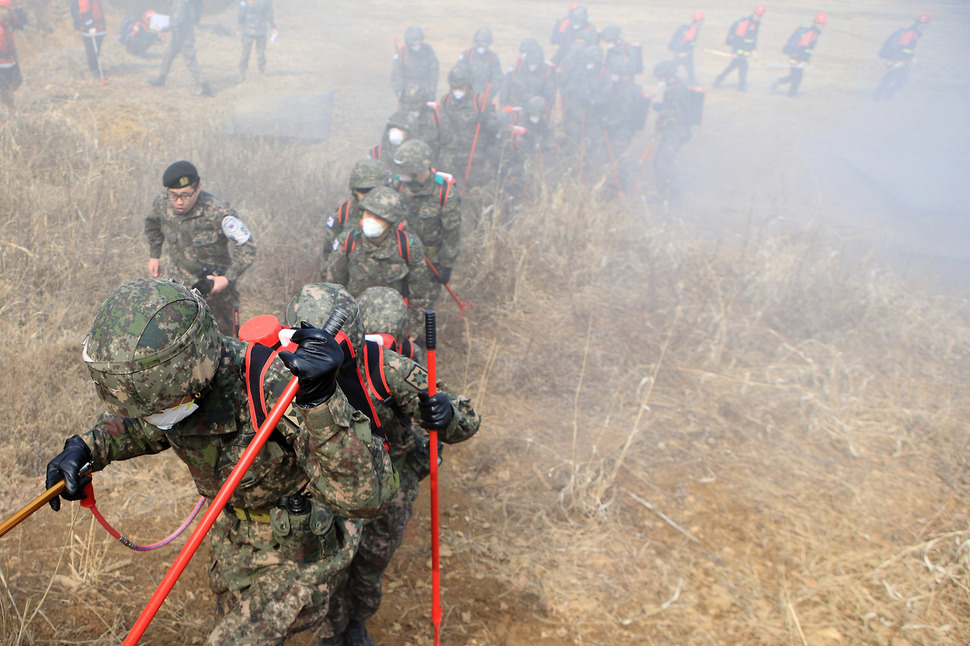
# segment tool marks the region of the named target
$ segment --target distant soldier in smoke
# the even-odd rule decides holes
[[[424,32],[419,26],[410,26],[405,30],[404,46],[397,46],[392,65],[391,83],[396,97],[400,98],[407,84],[415,84],[424,89],[426,101],[432,101],[436,98],[439,70],[439,62],[433,48],[424,41]]]
[[[489,182],[489,157],[493,152],[497,128],[494,105],[482,95],[472,91],[473,77],[471,69],[467,63],[458,63],[448,74],[449,92],[439,101],[442,124],[442,146],[440,165],[457,179],[464,192],[468,190],[461,184],[468,173],[468,185],[480,187]]]
[[[468,49],[459,56],[458,61],[467,63],[472,71],[473,82],[472,87],[473,91],[482,94],[488,93],[489,97],[495,96],[499,89],[499,82],[502,76],[502,69],[498,54],[489,48],[493,41],[492,31],[486,27],[481,27],[474,33],[474,46]]]
[[[160,277],[165,273],[199,289],[206,299],[223,334],[234,336],[239,332],[239,295],[237,281],[253,262],[258,250],[249,230],[229,205],[201,189],[201,180],[194,165],[184,160],[173,163],[165,170],[162,180],[165,191],[155,199],[151,211],[145,220],[144,230],[149,246],[148,273],[153,277]],[[173,267],[166,270],[160,260],[163,248],[166,243]]]
[[[435,170],[431,165],[429,147],[423,142],[412,139],[402,145],[395,156],[393,170],[401,182],[400,195],[407,214],[408,230],[416,234],[423,243],[425,255],[433,265],[432,304],[440,293],[440,286],[449,282],[460,251],[461,225],[461,198],[451,175]]]
[[[368,154],[369,158],[381,161],[385,166],[390,167],[394,153],[403,142],[411,138],[416,125],[416,119],[408,110],[400,109],[392,114],[385,126],[381,141],[370,150]]]
[[[930,20],[930,15],[925,13],[919,15],[910,27],[897,30],[887,39],[879,52],[879,56],[886,61],[887,69],[874,95],[874,100],[890,100],[896,92],[904,86],[908,78],[910,69],[914,58],[916,46]]]
[[[611,61],[618,58],[626,58],[631,64],[632,75],[637,75],[643,71],[642,48],[639,43],[628,42],[622,38],[620,26],[610,25],[603,29],[600,35],[600,44],[605,50],[604,65],[608,68]]]
[[[689,85],[695,85],[695,77],[693,56],[705,16],[703,11],[694,11],[691,22],[682,25],[675,31],[667,48],[674,54],[675,71],[682,66],[687,74],[687,81]]]
[[[777,91],[781,85],[790,84],[788,95],[793,98],[797,97],[799,88],[803,78],[804,70],[810,60],[819,36],[823,28],[827,23],[827,15],[819,12],[815,17],[811,27],[799,27],[790,37],[783,50],[789,57],[790,70],[788,75],[778,79],[772,83],[772,92]]]
[[[755,53],[761,20],[766,10],[764,5],[757,5],[749,16],[736,20],[730,27],[725,43],[732,48],[733,55],[731,63],[716,77],[713,84],[715,88],[719,88],[724,80],[736,68],[739,76],[738,89],[743,92],[747,91],[748,59]]]
[[[361,219],[356,228],[342,235],[329,259],[327,281],[345,286],[352,295],[358,295],[368,288],[378,286],[389,287],[399,292],[406,301],[412,313],[412,327],[419,330],[421,313],[432,306],[432,292],[431,277],[425,262],[426,251],[419,237],[399,226],[404,222],[407,212],[397,191],[388,187],[376,187],[365,195],[359,204]]]
[[[84,42],[89,70],[93,76],[98,77],[102,74],[99,69],[99,58],[104,37],[106,33],[106,22],[100,0],[71,0],[70,9],[75,29],[81,33]]]
[[[576,40],[581,38],[587,45],[598,45],[599,34],[595,26],[588,21],[588,12],[586,7],[577,3],[572,3],[567,16],[557,21],[550,39],[551,43],[558,46],[557,52],[552,59],[553,64],[559,65],[565,58],[573,46]]]
[[[245,81],[251,50],[255,44],[257,59],[257,68],[260,74],[264,73],[266,65],[267,29],[271,30],[273,39],[278,34],[274,18],[272,0],[241,0],[238,16],[239,32],[241,39],[242,51],[239,66],[239,82]]]
[[[562,79],[561,88],[563,107],[563,127],[568,141],[572,147],[572,152],[578,152],[586,158],[600,143],[602,139],[601,122],[606,99],[603,94],[604,85],[603,70],[603,51],[600,46],[592,45],[583,49],[581,65],[574,66],[570,74]]]
[[[325,283],[327,275],[329,255],[339,247],[338,239],[343,232],[352,230],[357,227],[361,217],[359,202],[374,188],[391,186],[391,174],[384,164],[378,160],[369,158],[358,161],[352,168],[349,179],[350,198],[339,206],[334,214],[326,219],[323,240],[323,261],[321,277]]]
[[[27,23],[26,15],[22,8],[14,4],[13,0],[0,0],[0,100],[12,110],[14,106],[13,92],[22,85],[22,78],[17,57],[13,29],[23,29]]]
[[[164,55],[158,77],[148,80],[149,84],[158,87],[164,86],[172,64],[177,56],[181,53],[189,70],[201,88],[200,95],[208,97],[215,96],[196,58],[195,47],[195,26],[200,18],[201,10],[198,0],[173,0],[172,12],[168,29],[171,33],[171,38],[169,46]]]
[[[534,38],[526,38],[519,46],[520,55],[514,66],[509,68],[504,77],[501,97],[503,106],[524,107],[534,96],[542,96],[550,110],[555,100],[556,88],[555,67],[552,63],[545,61],[543,48]]]
[[[411,84],[405,88],[400,98],[399,104],[400,108],[407,111],[413,119],[413,124],[409,134],[410,138],[417,139],[425,142],[431,150],[432,165],[437,165],[440,157],[441,143],[441,117],[437,102],[428,101],[424,92],[419,85]]]
[[[690,125],[694,120],[691,115],[692,99],[691,90],[677,78],[675,64],[670,61],[662,61],[654,67],[654,76],[665,84],[665,90],[662,102],[653,105],[658,114],[656,125],[656,135],[657,139],[653,162],[656,179],[658,195],[665,201],[670,199],[673,191],[674,169],[675,158],[680,149],[691,137]]]
[[[603,135],[606,152],[605,160],[613,170],[618,190],[622,192],[629,192],[632,188],[635,172],[626,154],[636,132],[644,127],[651,103],[651,99],[644,95],[642,87],[634,82],[634,65],[627,57],[614,57],[607,65],[608,78],[603,90],[605,105],[603,116]]]

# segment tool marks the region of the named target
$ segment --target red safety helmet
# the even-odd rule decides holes
[[[704,12],[702,11],[695,11],[692,17],[692,20],[697,21],[704,20],[705,16]]]
[[[821,12],[816,15],[814,19],[814,23],[823,24],[827,24],[828,20],[827,15],[823,12]]]
[[[923,13],[918,16],[916,20],[917,22],[926,24],[930,22],[930,15],[926,13]]]
[[[759,4],[754,8],[753,12],[756,16],[757,15],[761,16],[765,14],[766,9],[765,5],[761,4]]]

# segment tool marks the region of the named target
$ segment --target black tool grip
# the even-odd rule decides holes
[[[348,312],[337,306],[332,312],[323,326],[322,329],[332,336],[335,336],[346,321],[348,317]]]
[[[434,310],[425,310],[425,334],[426,350],[436,350],[436,315]]]

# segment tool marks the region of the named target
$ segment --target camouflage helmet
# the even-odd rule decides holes
[[[608,61],[607,66],[610,73],[622,76],[632,76],[633,74],[634,67],[631,61],[625,56],[614,56]]]
[[[521,54],[525,54],[538,48],[541,49],[541,46],[538,41],[534,38],[527,38],[520,42],[519,51]]]
[[[578,5],[570,9],[568,16],[571,22],[584,26],[588,23],[588,12],[586,6]]]
[[[419,85],[414,83],[409,83],[403,90],[400,97],[400,107],[412,111],[419,111],[424,108],[428,101],[427,91]]]
[[[478,47],[487,47],[491,45],[493,41],[493,36],[491,30],[487,27],[480,27],[475,33],[473,39],[474,44]]]
[[[405,44],[409,46],[420,43],[424,40],[424,34],[422,29],[418,26],[412,26],[407,27],[404,38]]]
[[[372,189],[381,186],[388,186],[391,182],[391,178],[390,173],[381,161],[373,159],[363,159],[355,163],[350,175],[349,182],[349,187],[351,191],[368,189]]]
[[[654,76],[659,79],[671,78],[676,75],[676,66],[674,62],[668,60],[666,61],[662,61],[656,64],[653,70]]]
[[[546,99],[540,95],[536,95],[527,101],[525,108],[526,115],[530,117],[536,116],[541,117],[545,115],[548,105]]]
[[[207,387],[220,364],[222,336],[202,296],[174,281],[140,278],[122,284],[102,304],[83,343],[82,355],[100,397],[111,412],[126,418],[137,418],[161,412],[187,395],[196,395]]]
[[[621,29],[618,25],[610,25],[603,28],[601,32],[601,40],[608,42],[618,41],[620,39]]]
[[[385,131],[391,128],[397,128],[409,132],[416,127],[416,120],[409,111],[402,109],[394,112],[388,120],[386,126]]]
[[[542,47],[537,44],[535,47],[523,53],[523,59],[526,64],[531,65],[540,65],[545,61],[544,51]]]
[[[464,62],[460,62],[453,67],[449,72],[448,77],[448,82],[451,88],[457,88],[470,87],[474,81],[474,74],[470,65]]]
[[[399,173],[418,175],[431,168],[431,148],[424,142],[417,139],[410,139],[401,144],[401,145],[394,154],[393,161],[395,171]]]
[[[405,214],[405,208],[397,191],[389,187],[377,187],[369,192],[360,202],[359,208],[395,225],[403,221]]]
[[[364,334],[357,302],[341,285],[330,283],[305,284],[291,300],[287,307],[285,318],[287,326],[298,327],[303,320],[316,327],[322,327],[335,309],[339,307],[347,314],[347,318],[341,329],[348,337],[358,357],[362,357],[361,351],[363,347]]]
[[[357,300],[360,309],[360,313],[364,334],[389,334],[401,342],[406,338],[408,329],[408,310],[403,297],[399,292],[389,287],[379,286],[369,288],[362,292]]]

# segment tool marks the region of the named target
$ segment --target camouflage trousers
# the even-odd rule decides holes
[[[328,619],[333,626],[345,625],[350,621],[364,622],[376,613],[382,601],[382,579],[393,555],[402,542],[405,529],[413,513],[413,503],[419,492],[419,477],[407,463],[400,471],[400,488],[382,516],[364,521],[360,544],[348,570],[348,579],[342,591],[333,601]]]
[[[268,523],[243,521],[224,513],[217,520],[211,532],[215,559],[209,570],[209,586],[218,596],[217,620],[205,643],[209,646],[234,646],[242,644],[253,646],[279,645],[298,632],[309,630],[320,639],[343,632],[347,623],[335,624],[330,621],[331,600],[340,593],[348,574],[347,569],[361,540],[361,521],[335,518],[332,530],[337,536],[332,548],[324,552],[311,548],[316,544],[305,535],[283,537]],[[303,554],[306,558],[295,560],[287,555]]]
[[[197,84],[202,85],[206,84],[207,80],[196,58],[194,43],[182,43],[180,38],[173,36],[169,46],[163,56],[159,76],[163,81],[168,76],[172,64],[180,52],[185,61],[187,67]]]

